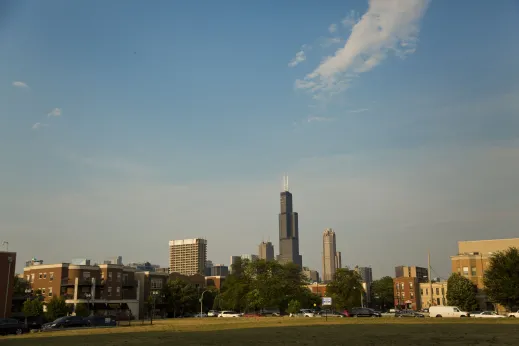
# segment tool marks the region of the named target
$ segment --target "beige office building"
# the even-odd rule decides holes
[[[342,265],[341,253],[336,251],[336,238],[335,233],[332,229],[328,228],[323,233],[323,252],[322,256],[323,266],[322,276],[323,282],[328,282],[332,280],[338,267],[339,269]]]
[[[453,273],[458,273],[471,280],[478,287],[477,299],[481,310],[494,310],[493,304],[489,302],[485,293],[483,279],[485,270],[488,268],[490,258],[495,252],[504,251],[511,247],[515,247],[519,248],[519,238],[512,238],[508,239],[481,240],[477,241],[458,241],[458,255],[451,256],[452,270]],[[497,307],[500,311],[503,307]]]
[[[259,259],[270,261],[274,260],[274,247],[272,243],[270,241],[266,242],[263,241],[259,246],[258,253]]]
[[[169,263],[171,273],[179,273],[185,275],[204,274],[207,257],[207,240],[199,238],[194,239],[174,240],[169,241],[169,247],[170,259]]]

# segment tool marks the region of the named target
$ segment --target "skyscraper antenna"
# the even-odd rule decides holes
[[[283,187],[284,191],[288,191],[288,176],[285,172],[283,179]]]

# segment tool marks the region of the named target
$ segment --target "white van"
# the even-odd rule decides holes
[[[452,306],[431,306],[429,309],[429,316],[431,317],[435,317],[439,318],[444,317],[454,317],[458,318],[469,317],[469,313],[467,312],[461,311],[458,307]]]

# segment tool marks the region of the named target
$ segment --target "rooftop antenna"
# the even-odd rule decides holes
[[[6,252],[8,252],[9,242],[7,241],[2,241],[2,246],[5,246],[6,248]]]
[[[284,191],[289,191],[288,186],[288,176],[285,172],[283,179],[284,187],[283,185]]]

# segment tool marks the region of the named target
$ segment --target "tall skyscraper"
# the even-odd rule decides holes
[[[356,266],[355,271],[361,276],[362,280],[362,285],[364,289],[365,295],[365,301],[369,304],[371,300],[371,295],[372,275],[372,268],[370,267],[363,267]]]
[[[302,268],[302,257],[299,253],[298,215],[298,213],[293,211],[292,195],[288,190],[288,177],[284,176],[284,190],[280,194],[280,204],[281,208],[279,216],[279,254],[277,257],[278,262],[283,263],[293,262]]]
[[[259,252],[258,254],[260,259],[267,260],[265,261],[270,261],[274,260],[274,249],[273,244],[269,241],[270,242],[265,242],[263,241],[259,246]]]
[[[169,241],[170,259],[169,263],[170,265],[170,272],[176,272],[185,275],[192,275],[197,273],[204,274],[207,257],[207,240],[199,238],[194,239],[174,240]]]
[[[322,278],[324,282],[328,282],[332,280],[337,268],[342,265],[341,260],[341,254],[336,251],[336,239],[335,232],[331,228],[327,228],[323,233],[323,251],[322,255],[323,267]]]

